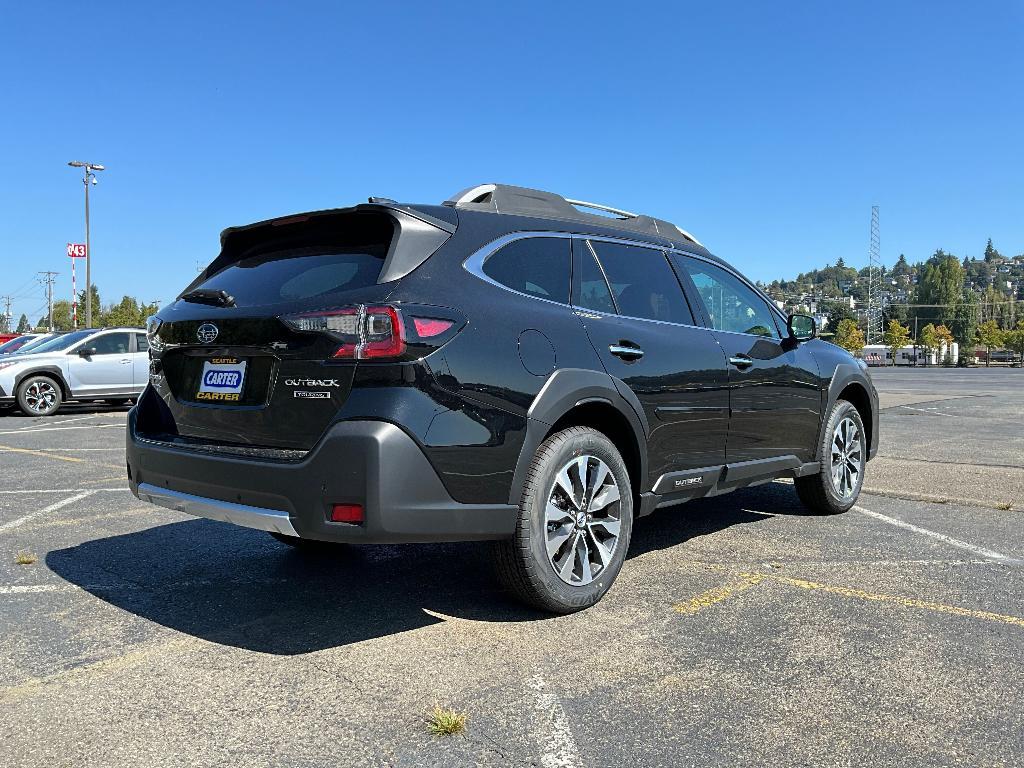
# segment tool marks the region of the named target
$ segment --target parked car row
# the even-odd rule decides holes
[[[45,416],[53,414],[67,401],[106,401],[116,405],[137,397],[148,381],[148,344],[143,328],[86,329],[54,334],[32,334],[33,338],[12,350],[0,346],[0,406],[16,406],[27,416]],[[24,336],[11,341],[20,341]]]

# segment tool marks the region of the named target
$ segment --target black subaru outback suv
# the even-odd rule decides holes
[[[149,320],[150,383],[128,417],[127,458],[130,486],[138,498],[188,513],[256,528],[296,546],[315,541],[368,543],[497,540],[496,562],[503,581],[518,597],[550,611],[569,612],[592,605],[608,590],[623,564],[635,519],[667,506],[780,478],[791,477],[802,501],[815,512],[839,513],[853,506],[878,440],[877,395],[862,363],[837,346],[817,340],[813,318],[782,315],[768,298],[686,232],[671,223],[530,189],[490,184],[467,189],[442,205],[405,205],[377,197],[354,207],[288,216],[224,231],[220,253],[178,299]]]

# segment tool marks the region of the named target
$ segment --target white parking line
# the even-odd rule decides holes
[[[984,558],[997,561],[1016,564],[1022,562],[1017,559],[955,538],[941,533],[929,530],[883,514],[872,511],[857,505],[852,508],[862,514],[895,526],[934,538],[950,545],[967,551]]]
[[[80,488],[67,488],[63,489],[28,489],[0,490],[0,495],[26,494],[31,495],[50,493],[74,493],[80,491]],[[126,487],[109,487],[105,488],[90,489],[88,493],[105,492],[126,492],[131,490]]]
[[[88,415],[57,421],[38,422],[29,426],[20,428],[15,431],[28,431],[40,426],[55,426],[61,424],[71,423],[93,418],[94,418],[100,414],[92,414]]]
[[[906,405],[893,406],[897,408],[902,408],[923,413],[930,415],[945,416],[953,418],[957,418],[960,416],[956,414],[951,414],[939,411],[933,408],[926,409],[916,408]]]
[[[99,424],[95,425],[86,425],[58,427],[47,427],[27,429],[22,429],[6,431],[0,431],[0,435],[34,434],[42,432],[63,431],[71,430],[116,428],[125,429],[127,424]]]
[[[0,532],[4,532],[22,525],[35,518],[58,510],[83,499],[96,492],[93,490],[86,490],[57,502],[37,511],[0,525]]]
[[[546,690],[546,681],[539,675],[528,680],[527,685],[534,693],[534,708],[542,717],[543,729],[538,729],[535,736],[542,749],[540,761],[543,768],[575,768],[582,765],[582,760],[570,728],[567,714],[556,696]]]

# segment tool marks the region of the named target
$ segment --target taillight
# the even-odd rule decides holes
[[[404,326],[397,309],[389,306],[365,307],[364,322],[364,341],[358,357],[362,359],[397,357],[405,351],[405,339]]]
[[[287,316],[280,318],[295,330],[326,333],[340,343],[333,356],[337,359],[375,359],[399,357],[406,351],[404,326],[398,309],[388,306],[356,306]]]
[[[449,329],[454,325],[453,321],[444,319],[414,317],[413,322],[416,333],[419,337],[423,339],[435,337],[443,333]]]

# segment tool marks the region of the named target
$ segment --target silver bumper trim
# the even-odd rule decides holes
[[[146,483],[141,483],[138,487],[138,496],[141,500],[196,516],[227,522],[246,527],[293,536],[298,536],[290,521],[289,514],[285,511],[257,507],[203,497],[159,487]]]

